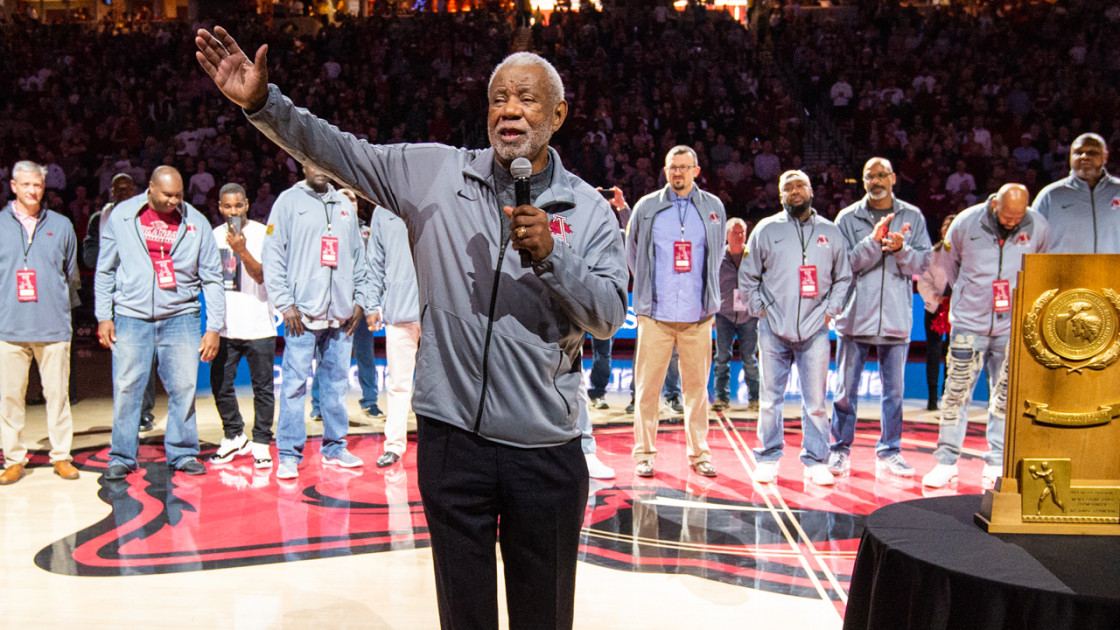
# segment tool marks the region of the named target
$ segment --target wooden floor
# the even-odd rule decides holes
[[[372,465],[382,448],[381,422],[366,421],[352,394],[350,448],[368,464],[355,472],[319,464],[316,438],[309,440],[307,463],[296,482],[278,482],[273,471],[255,472],[247,455],[197,478],[169,474],[162,460],[162,418],[141,443],[142,472],[116,484],[102,481],[111,424],[111,397],[84,387],[85,395],[75,406],[75,462],[83,473],[78,481],[64,481],[50,473],[42,405],[30,407],[25,441],[33,451],[28,477],[0,490],[0,627],[163,628],[438,628],[430,552],[415,480],[414,443],[400,464],[383,470]],[[616,480],[592,482],[577,583],[576,628],[722,628],[827,629],[841,627],[851,569],[865,516],[882,504],[923,497],[919,476],[931,467],[936,431],[932,416],[908,400],[903,448],[919,475],[912,479],[875,476],[873,447],[878,434],[877,403],[864,402],[853,456],[855,471],[830,490],[804,483],[799,461],[799,422],[787,420],[787,446],[778,485],[752,484],[755,419],[740,406],[713,418],[709,440],[720,475],[711,481],[688,471],[680,421],[662,423],[656,477],[648,480],[633,477],[631,417],[621,412],[628,400],[616,392],[608,396],[611,409],[593,412],[600,458],[619,472]],[[942,493],[978,493],[983,441],[980,425],[969,432],[959,485]],[[220,423],[208,392],[196,401],[204,455],[212,453],[221,436]],[[105,372],[86,367],[84,381],[104,379]],[[322,426],[308,422],[309,435],[318,436]],[[800,411],[790,405],[785,417],[797,418]],[[252,410],[247,390],[241,410]]]

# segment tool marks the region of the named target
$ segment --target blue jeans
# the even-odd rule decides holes
[[[604,397],[611,378],[611,358],[613,342],[613,338],[603,339],[597,339],[593,337],[591,341],[593,354],[591,373],[589,379],[590,386],[587,393],[590,398],[595,399]]]
[[[307,331],[296,337],[286,333],[282,364],[282,379],[277,440],[279,456],[301,461],[306,439],[304,403],[307,392],[307,377],[311,370],[312,360],[316,354],[322,357],[315,374],[320,377],[322,418],[324,426],[320,453],[326,457],[334,457],[345,449],[349,423],[345,405],[345,401],[352,344],[352,339],[341,327]]]
[[[149,321],[117,315],[113,320],[117,339],[112,350],[113,395],[113,424],[109,458],[109,464],[121,464],[132,470],[137,469],[138,434],[142,403],[153,366],[153,358],[158,358],[158,374],[168,395],[168,415],[164,443],[167,464],[175,467],[197,457],[199,448],[195,411],[195,403],[201,334],[201,323],[199,312],[161,320]]]
[[[761,376],[761,390],[759,416],[757,431],[762,447],[754,450],[759,462],[776,461],[781,458],[784,446],[783,411],[785,393],[792,365],[797,365],[802,395],[802,448],[800,459],[806,465],[825,463],[828,455],[828,418],[825,407],[830,348],[827,326],[811,337],[799,342],[782,339],[773,333],[765,319],[759,319],[758,335]]]
[[[941,422],[934,458],[941,464],[955,464],[959,457],[967,429],[967,412],[981,369],[985,370],[988,377],[990,396],[986,434],[989,451],[984,457],[986,464],[1000,466],[1003,458],[1005,416],[1003,407],[999,403],[999,389],[998,382],[1005,359],[1009,336],[989,336],[963,331],[952,331],[946,363],[946,383],[940,404]]]
[[[864,366],[871,347],[877,348],[880,377],[882,384],[881,411],[881,434],[876,446],[876,457],[885,458],[900,452],[902,428],[902,405],[904,386],[904,373],[908,350],[908,343],[884,345],[863,343],[851,337],[839,336],[837,354],[837,361],[840,378],[834,393],[832,422],[831,429],[833,440],[830,451],[848,453],[854,440],[857,418],[859,386]]]
[[[372,334],[363,322],[358,325],[353,334],[352,339],[353,354],[358,368],[358,378],[362,394],[359,404],[362,409],[369,409],[377,406],[379,391],[378,378],[376,370],[374,347]],[[311,415],[322,417],[319,402],[319,379],[317,371],[312,380],[311,395]],[[316,360],[321,362],[321,358],[316,351]]]
[[[714,374],[714,392],[717,400],[731,400],[730,381],[730,364],[733,342],[737,336],[739,342],[739,347],[745,382],[748,389],[750,400],[758,401],[759,397],[759,366],[757,356],[757,318],[751,318],[737,324],[718,314],[715,318],[716,338],[716,348]]]

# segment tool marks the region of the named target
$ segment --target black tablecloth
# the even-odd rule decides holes
[[[844,626],[845,630],[868,629],[900,630],[919,629],[996,629],[1083,630],[1120,627],[1120,538],[1109,536],[1069,536],[989,534],[973,523],[973,515],[980,510],[981,498],[978,494],[918,500],[890,505],[873,512],[868,518],[854,568]]]

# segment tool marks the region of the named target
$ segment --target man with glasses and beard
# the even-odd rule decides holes
[[[855,437],[859,388],[864,365],[872,348],[876,351],[882,383],[881,434],[876,447],[876,468],[901,477],[913,476],[914,470],[901,454],[902,410],[905,368],[912,324],[912,278],[924,272],[930,262],[931,246],[924,218],[918,208],[895,197],[892,193],[896,178],[889,160],[876,157],[866,163],[862,174],[867,196],[839,213],[836,224],[844,236],[853,278],[843,311],[834,323],[838,336],[837,362],[840,377],[834,399],[831,429],[833,438],[829,458],[829,470],[835,475],[845,475],[850,469],[850,450]]]

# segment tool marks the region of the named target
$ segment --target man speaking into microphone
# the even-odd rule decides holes
[[[467,150],[436,144],[372,145],[299,108],[267,82],[266,46],[261,46],[251,61],[223,28],[197,33],[198,61],[225,95],[245,110],[250,121],[297,160],[314,163],[339,181],[402,217],[407,227],[416,268],[422,317],[413,408],[418,418],[418,481],[431,538],[441,625],[446,628],[498,628],[496,550],[499,522],[509,624],[511,628],[570,628],[573,620],[575,565],[589,479],[576,425],[583,336],[610,338],[625,321],[627,272],[616,220],[602,195],[565,169],[548,142],[568,114],[561,79],[550,63],[533,53],[516,53],[506,58],[491,74],[488,91],[489,149]],[[518,157],[530,161],[529,203],[518,205],[511,166]],[[528,267],[522,267],[519,251],[528,252]]]

